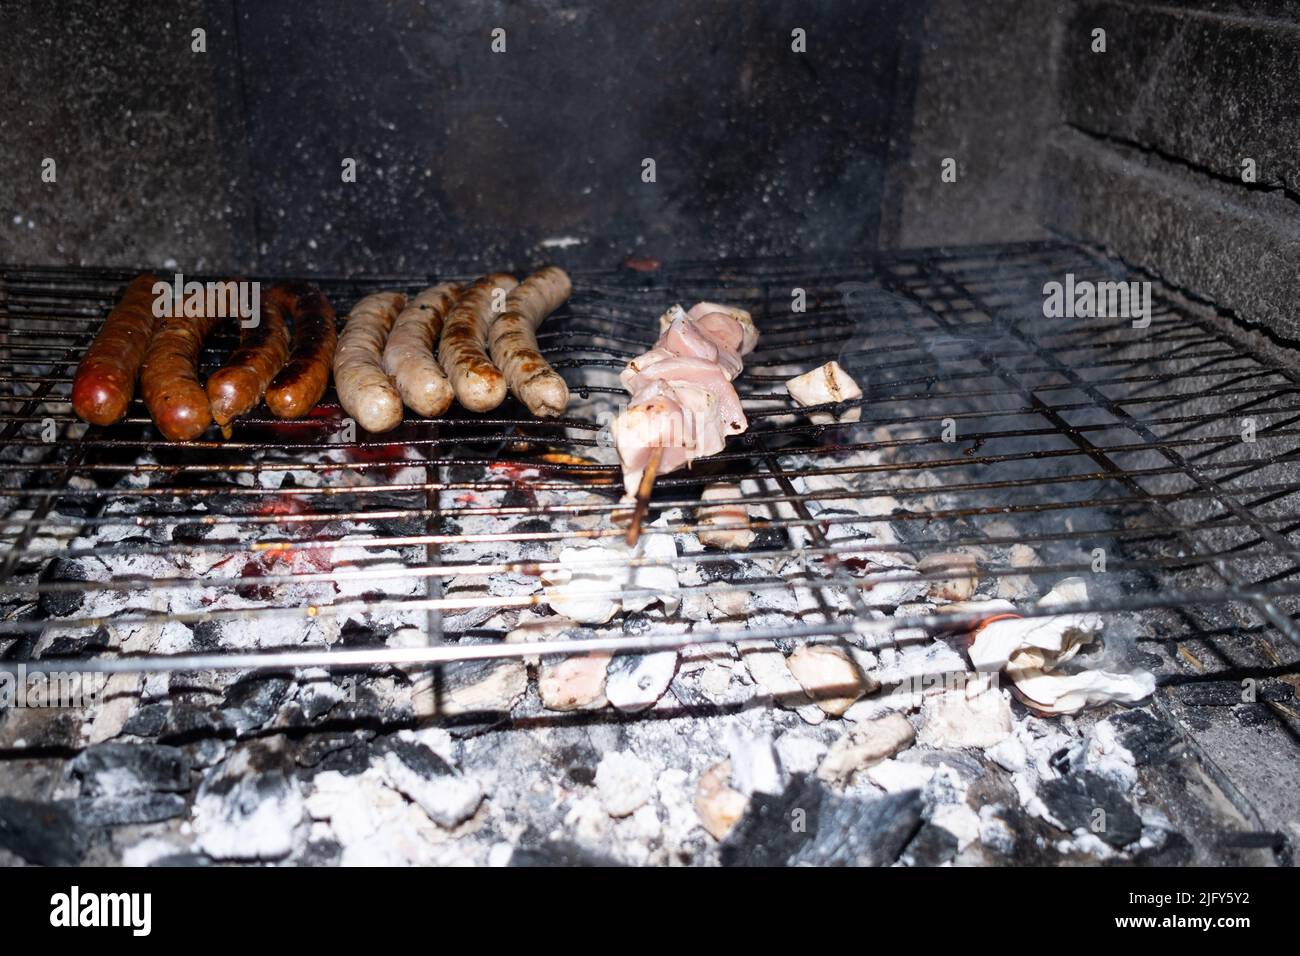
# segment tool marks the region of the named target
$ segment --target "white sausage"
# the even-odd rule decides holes
[[[462,290],[455,283],[442,283],[418,294],[397,317],[384,348],[382,363],[384,372],[395,382],[402,399],[408,408],[426,417],[439,417],[449,408],[455,394],[434,353],[445,318]]]
[[[475,412],[489,411],[499,406],[505,397],[507,388],[506,379],[489,358],[486,349],[488,330],[497,312],[493,306],[519,283],[510,275],[497,273],[484,276],[466,290],[444,322],[438,353],[439,362],[451,383],[457,398],[464,407]]]
[[[395,292],[381,292],[365,297],[352,308],[339,339],[334,359],[335,384],[340,403],[346,412],[368,431],[377,433],[392,430],[402,421],[403,409],[401,397],[382,367],[381,359],[386,339],[397,316],[406,304],[406,295]]]
[[[534,415],[556,417],[564,414],[569,398],[569,391],[564,380],[546,361],[537,348],[536,331],[544,319],[568,298],[572,285],[567,274],[557,267],[548,266],[530,276],[511,291],[506,301],[505,312],[489,326],[490,351],[493,362],[504,373],[510,390]]]

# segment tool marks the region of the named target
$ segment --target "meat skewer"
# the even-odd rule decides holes
[[[506,378],[490,359],[486,351],[488,331],[494,316],[494,299],[501,293],[508,293],[519,283],[509,274],[495,273],[480,278],[463,295],[446,319],[440,340],[438,358],[462,406],[474,412],[489,411],[499,406],[505,397],[507,389]]]
[[[135,393],[137,377],[160,320],[152,310],[155,299],[152,286],[160,281],[155,275],[144,274],[131,281],[84,355],[75,373],[71,395],[73,411],[83,420],[93,425],[108,426],[124,418]]]
[[[453,283],[443,283],[425,290],[411,300],[397,317],[384,347],[382,362],[383,370],[395,383],[402,399],[407,407],[426,417],[439,417],[450,407],[454,396],[453,388],[434,355],[445,318],[461,292],[461,287]]]
[[[230,424],[258,404],[274,376],[282,369],[288,359],[289,349],[289,334],[285,319],[296,298],[285,286],[276,285],[262,296],[260,320],[256,326],[244,327],[240,345],[224,365],[209,377],[206,388],[213,418],[227,440],[231,435]]]
[[[748,425],[737,393],[731,383],[743,368],[741,357],[753,348],[757,335],[747,311],[703,303],[686,312],[676,305],[661,320],[662,333],[654,348],[629,362],[619,379],[632,395],[629,408],[614,420],[612,429],[628,495],[636,491],[654,448],[661,448],[656,472],[667,473],[690,464],[692,460],[721,452],[728,436],[743,432]]]
[[[226,317],[218,315],[182,316],[166,317],[152,339],[141,370],[141,393],[155,424],[165,437],[173,441],[188,441],[201,436],[213,420],[208,395],[198,378],[198,361],[204,341],[219,322],[225,321]]]
[[[353,306],[339,339],[334,359],[334,379],[340,403],[346,412],[368,431],[376,433],[392,430],[403,420],[403,405],[401,396],[383,368],[382,357],[386,339],[398,315],[406,305],[406,295],[395,292],[381,292],[367,296]]]
[[[291,309],[294,328],[288,361],[267,387],[264,401],[276,417],[283,419],[297,419],[307,414],[322,398],[328,385],[337,343],[337,323],[335,311],[324,294],[303,285],[288,287],[297,297]]]
[[[559,417],[566,410],[569,398],[567,383],[547,362],[538,349],[536,332],[542,321],[567,299],[571,291],[571,283],[567,274],[556,266],[548,266],[530,276],[512,290],[506,301],[505,312],[489,325],[490,358],[505,376],[510,391],[535,415],[542,417]]]

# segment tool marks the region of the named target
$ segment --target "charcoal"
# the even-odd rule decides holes
[[[152,744],[104,743],[87,748],[71,762],[71,771],[81,779],[81,793],[84,798],[112,797],[153,792],[184,792],[190,788],[190,767],[187,755],[179,748]]]
[[[69,616],[80,608],[84,600],[84,592],[79,590],[51,591],[40,592],[39,603],[42,610],[51,617],[62,617]],[[43,584],[54,583],[83,583],[89,580],[89,575],[79,562],[56,557],[40,575],[39,582]]]
[[[486,659],[475,661],[456,662],[441,669],[436,689],[436,700],[441,713],[449,715],[509,713],[527,690],[527,671],[523,661],[508,659]],[[429,694],[435,693],[431,686]]]
[[[1232,714],[1242,726],[1251,727],[1266,725],[1273,720],[1272,714],[1267,705],[1261,702],[1241,704],[1233,708]]]
[[[201,653],[220,649],[222,634],[221,622],[214,620],[197,621],[192,627],[194,633],[193,644],[194,652]]]
[[[1126,749],[1133,753],[1136,763],[1140,766],[1151,766],[1163,764],[1172,759],[1179,743],[1178,731],[1172,724],[1144,709],[1132,709],[1109,718],[1108,722],[1116,731],[1120,741]]]
[[[204,693],[182,693],[173,695],[171,699],[172,706],[163,732],[159,737],[176,738],[227,733],[233,729],[229,716],[217,708],[209,695]]]
[[[0,846],[30,863],[43,866],[70,866],[78,864],[84,854],[87,842],[86,832],[79,822],[73,801],[32,801],[0,796]]]
[[[198,544],[210,535],[214,529],[212,525],[206,524],[189,523],[175,525],[172,529],[170,537],[172,542],[176,544]]]
[[[193,816],[198,850],[216,859],[261,860],[281,859],[292,851],[296,836],[304,821],[304,803],[299,782],[287,775],[284,769],[285,757],[279,747],[258,741],[235,749],[205,777],[196,794]]]
[[[1183,704],[1195,706],[1216,706],[1233,707],[1243,702],[1243,688],[1239,682],[1229,681],[1215,681],[1176,686],[1171,689]]]
[[[369,756],[369,741],[375,736],[371,731],[352,731],[348,732],[318,733],[309,735],[299,742],[294,754],[294,761],[302,767],[316,768],[329,757],[351,751],[364,751],[364,759],[352,762],[349,767],[359,765],[363,770]],[[328,769],[344,769],[337,766]]]
[[[721,862],[729,866],[829,865],[883,866],[892,864],[921,825],[922,800],[920,791],[911,790],[872,800],[836,796],[811,775],[794,775],[781,795],[754,793],[746,813],[720,845]]]
[[[699,562],[698,567],[701,578],[705,584],[721,581],[728,583],[738,580],[741,575],[741,566],[734,560],[711,560]]]
[[[567,841],[546,841],[530,847],[515,847],[508,864],[512,867],[611,867],[621,865],[616,861]]]
[[[239,734],[243,734],[263,726],[274,718],[292,685],[292,681],[283,676],[245,678],[230,686],[225,694],[226,718]]]
[[[540,518],[526,518],[517,522],[511,526],[510,531],[514,533],[536,534],[537,533],[551,533],[556,530],[553,524]]]
[[[527,488],[511,485],[502,493],[501,506],[507,508],[526,508],[531,509],[537,507],[536,495]]]
[[[339,646],[345,648],[379,647],[384,645],[391,628],[386,632],[382,632],[374,627],[349,617],[340,627],[340,635]]]
[[[628,636],[638,636],[648,633],[654,629],[655,623],[648,615],[640,611],[627,613],[624,617],[622,626],[624,634]]]
[[[1141,819],[1117,785],[1108,779],[1090,771],[1044,782],[1037,792],[1050,813],[1069,830],[1084,829],[1095,833],[1101,839],[1114,847],[1124,847],[1141,836]],[[1104,811],[1104,825],[1094,831],[1097,819],[1095,812],[1099,809]]]
[[[296,858],[295,863],[300,866],[338,866],[344,848],[337,842],[329,839],[310,841],[300,855]]]
[[[558,769],[563,771],[566,779],[570,784],[583,786],[594,785],[597,764],[602,754],[584,738],[562,746],[550,755],[550,762]]]
[[[107,648],[110,643],[110,637],[106,628],[101,626],[88,635],[62,635],[51,640],[42,653],[42,659],[61,658],[86,659]]]
[[[410,769],[422,778],[429,779],[452,775],[456,772],[446,761],[425,745],[391,734],[376,741],[374,749],[376,754],[393,754]]]
[[[955,857],[959,846],[958,838],[948,830],[931,822],[924,823],[915,836],[907,846],[901,857],[902,862],[909,866],[937,866],[950,861]]]
[[[415,516],[375,520],[374,525],[378,535],[392,537],[403,537],[427,534],[426,518]]]
[[[162,733],[168,722],[172,704],[167,701],[140,705],[130,716],[123,727],[123,733],[131,736],[148,737],[157,737]]]
[[[461,775],[428,747],[400,736],[391,736],[381,740],[376,752],[384,755],[383,767],[391,785],[421,807],[434,822],[445,828],[455,827],[474,814],[483,798],[483,793],[477,782]]]
[[[84,799],[77,802],[78,817],[83,824],[90,826],[114,826],[153,823],[185,816],[187,806],[185,798],[176,793],[147,793],[104,799],[90,800]]]
[[[347,695],[339,684],[331,680],[317,680],[304,683],[300,688],[297,703],[303,717],[308,723],[321,719],[330,713],[337,703]]]
[[[214,766],[221,761],[229,750],[231,745],[227,740],[212,737],[196,740],[185,747],[193,768],[204,769]]]
[[[156,858],[148,864],[153,867],[196,867],[213,865],[212,859],[205,855],[197,853],[183,852],[182,853],[170,854]]]

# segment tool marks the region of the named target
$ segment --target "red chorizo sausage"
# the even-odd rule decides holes
[[[218,323],[228,320],[223,316],[206,314],[199,316],[177,316],[164,318],[149,347],[141,372],[141,393],[156,426],[163,435],[172,441],[187,441],[199,437],[213,421],[208,396],[198,378],[198,360],[204,341]]]
[[[74,376],[71,397],[74,412],[83,420],[93,425],[106,426],[121,420],[125,416],[135,391],[138,374],[159,323],[153,309],[155,297],[152,287],[161,280],[151,274],[144,274],[131,281],[84,355]]]
[[[294,328],[289,361],[270,383],[265,395],[266,404],[275,416],[285,419],[303,418],[320,400],[328,387],[337,341],[337,322],[335,312],[325,295],[319,291],[300,285],[291,289],[298,295],[291,312]]]
[[[210,376],[206,388],[213,417],[226,438],[230,437],[230,423],[257,405],[274,376],[282,369],[288,359],[289,335],[285,318],[298,298],[283,285],[276,285],[262,295],[259,324],[243,328],[240,346],[231,356],[225,365]]]

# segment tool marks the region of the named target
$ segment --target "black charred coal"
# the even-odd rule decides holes
[[[148,744],[104,743],[87,748],[71,762],[72,773],[81,779],[82,797],[120,796],[126,794],[152,792],[184,792],[190,789],[190,763],[184,751],[176,747]]]
[[[30,863],[45,866],[76,866],[83,857],[88,840],[86,832],[78,818],[75,805],[71,800],[42,802],[0,797],[0,845]]]
[[[395,735],[379,738],[373,751],[378,755],[392,753],[411,770],[426,779],[457,775],[450,765],[427,746]]]
[[[82,823],[94,826],[113,826],[156,822],[185,815],[187,800],[180,795],[191,788],[191,765],[188,755],[181,749],[165,745],[118,743],[105,743],[88,748],[72,761],[71,770],[81,781],[81,798],[77,804],[77,813]]]
[[[1146,710],[1138,709],[1125,711],[1110,718],[1109,724],[1118,732],[1119,740],[1132,753],[1139,766],[1156,766],[1170,761],[1176,756],[1180,738],[1176,727],[1172,724]]]
[[[324,770],[331,769],[348,774],[364,770],[368,764],[371,750],[370,741],[376,736],[372,731],[361,730],[357,731],[330,732],[309,734],[300,741],[294,751],[294,761],[302,767]]]
[[[42,591],[38,602],[43,611],[52,617],[68,616],[80,608],[84,600],[84,593],[78,589],[65,591]],[[78,562],[56,557],[40,576],[39,582],[43,584],[54,583],[82,583],[89,580],[88,571]]]
[[[42,653],[42,658],[72,658],[77,659],[89,657],[108,647],[110,643],[110,637],[106,628],[101,627],[86,635],[62,635],[53,639]]]
[[[912,790],[872,800],[836,796],[812,776],[796,775],[781,795],[755,794],[746,813],[720,845],[721,862],[729,866],[777,866],[794,865],[885,866],[893,863],[921,826],[922,800],[920,791]]]
[[[1039,788],[1038,794],[1051,814],[1070,830],[1084,829],[1094,833],[1105,842],[1116,847],[1123,847],[1137,840],[1141,834],[1141,819],[1117,785],[1106,778],[1092,772],[1084,772],[1044,782]]]
[[[546,841],[529,846],[522,845],[515,848],[510,858],[509,865],[513,867],[529,867],[533,866],[554,867],[615,867],[621,865],[616,861],[567,841]]]
[[[240,735],[264,726],[273,719],[294,683],[286,677],[271,676],[245,678],[232,685],[227,691],[225,697],[226,719]]]
[[[928,822],[923,824],[915,836],[907,846],[901,857],[902,862],[909,866],[937,866],[952,860],[956,856],[959,846],[958,838],[950,831],[933,823]]]
[[[162,734],[168,722],[172,706],[169,700],[142,705],[130,716],[123,727],[123,733],[131,736],[155,738]]]
[[[184,816],[187,811],[187,801],[182,795],[169,793],[151,793],[96,800],[78,800],[77,813],[81,822],[88,826],[116,826],[159,822]]]

